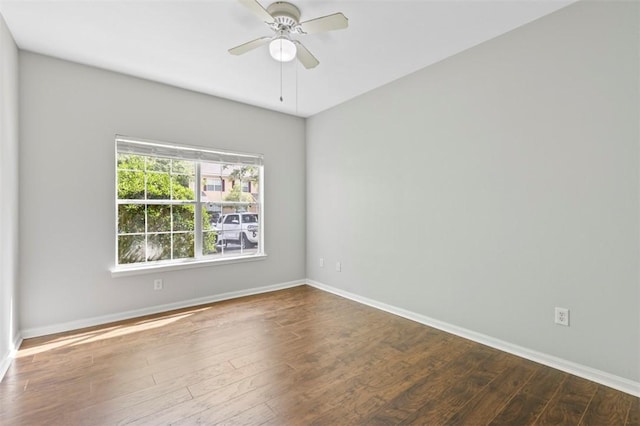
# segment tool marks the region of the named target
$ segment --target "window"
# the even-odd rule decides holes
[[[223,179],[219,178],[206,178],[205,181],[206,182],[205,187],[205,191],[209,191],[224,192],[224,183]]]
[[[261,182],[263,174],[262,156],[218,151],[139,140],[117,136],[116,144],[116,270],[187,263],[263,255],[262,216]],[[223,191],[225,177],[253,183],[254,194],[241,193],[238,188],[211,201],[201,189],[204,182],[205,191]],[[221,177],[204,177],[212,170]]]
[[[251,182],[249,181],[243,181],[242,184],[242,192],[249,193],[251,192]]]

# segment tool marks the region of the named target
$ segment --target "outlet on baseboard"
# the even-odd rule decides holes
[[[154,290],[162,290],[163,288],[163,280],[161,279],[155,279],[154,282]]]
[[[565,326],[569,326],[569,309],[565,308],[557,307],[555,309],[555,323],[561,325]]]

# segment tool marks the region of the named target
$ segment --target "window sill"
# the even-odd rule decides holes
[[[239,263],[265,260],[267,257],[266,253],[249,256],[228,257],[217,259],[205,260],[192,262],[188,262],[176,264],[166,264],[146,266],[126,267],[113,268],[110,270],[112,278],[131,276],[172,271],[177,270],[197,268]]]

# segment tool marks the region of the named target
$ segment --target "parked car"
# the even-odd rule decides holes
[[[217,244],[227,246],[228,242],[239,244],[244,249],[258,244],[259,239],[258,230],[258,213],[243,212],[241,213],[232,213],[221,215],[214,227],[217,231]]]

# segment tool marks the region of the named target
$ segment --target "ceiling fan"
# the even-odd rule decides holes
[[[320,63],[301,42],[291,38],[293,34],[301,35],[318,33],[348,28],[348,20],[341,12],[305,21],[300,23],[300,10],[293,4],[282,1],[274,2],[265,9],[257,0],[237,0],[272,29],[275,33],[272,37],[267,36],[261,37],[230,49],[229,53],[236,55],[241,55],[268,43],[271,56],[276,60],[282,62],[287,62],[296,58],[308,69],[315,67]]]

